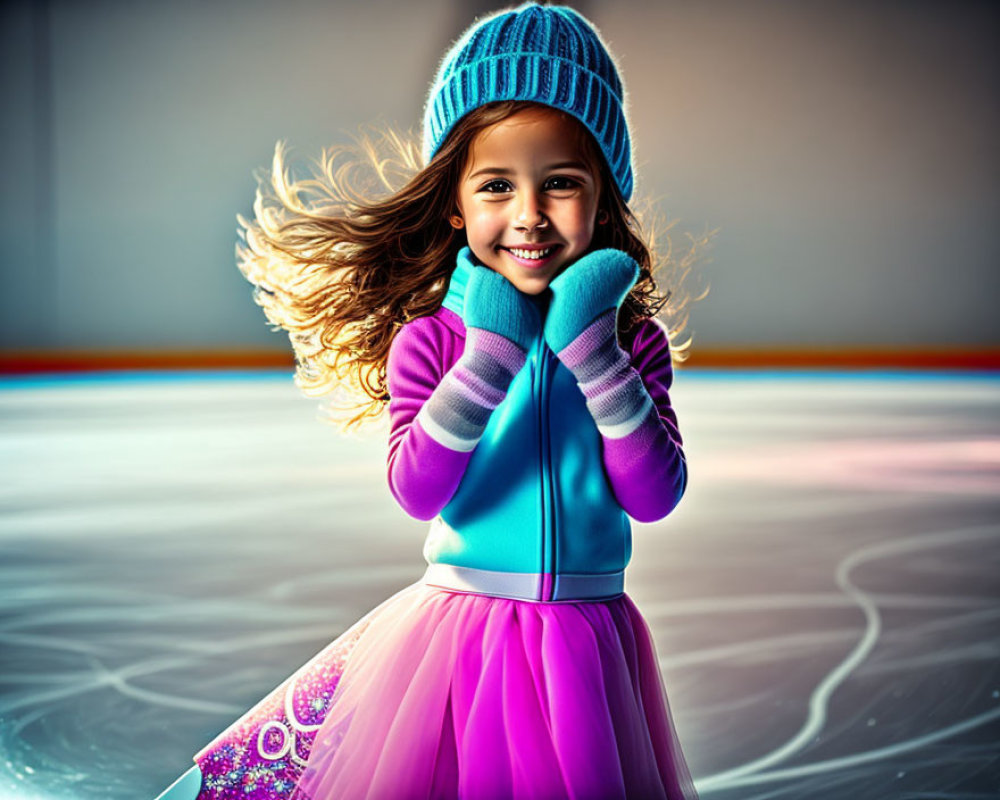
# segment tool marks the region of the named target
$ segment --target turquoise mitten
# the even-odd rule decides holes
[[[467,328],[479,328],[501,335],[520,346],[524,350],[528,349],[540,326],[539,313],[529,299],[517,289],[501,274],[487,267],[474,263],[471,259],[471,251],[466,247],[458,254],[460,259],[466,259],[469,275],[465,290],[462,318]]]
[[[416,417],[427,434],[444,447],[457,452],[470,452],[477,446],[493,412],[507,394],[510,384],[526,363],[526,352],[539,331],[540,317],[532,302],[498,272],[475,263],[467,247],[459,253],[460,278],[465,280],[462,318],[466,328],[465,346],[461,356],[443,377]]]
[[[622,251],[614,249],[602,249],[587,254],[566,269],[551,282],[550,286],[553,296],[544,327],[544,337],[550,348],[557,354],[561,352],[605,312],[618,309],[638,278],[639,266],[633,258]]]

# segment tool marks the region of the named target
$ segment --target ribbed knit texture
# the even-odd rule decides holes
[[[560,360],[574,375],[586,399],[587,406],[601,434],[609,438],[618,439],[629,435],[654,413],[654,407],[638,373],[630,365],[627,354],[618,346],[616,335],[616,309],[611,309],[601,315],[566,347],[557,353]]]
[[[477,21],[462,35],[444,57],[426,103],[423,128],[423,153],[429,163],[455,124],[467,113],[490,102],[505,100],[532,101],[566,111],[581,121],[597,140],[624,199],[629,201],[633,190],[632,152],[625,107],[625,92],[614,60],[595,27],[575,10],[567,7],[526,3],[514,9],[502,11]]]
[[[443,378],[437,389],[421,409],[417,417],[425,431],[436,441],[449,449],[461,452],[470,452],[476,447],[493,411],[504,398],[514,377],[526,361],[526,351],[505,337],[487,330],[470,327],[467,331],[465,350],[461,358]]]

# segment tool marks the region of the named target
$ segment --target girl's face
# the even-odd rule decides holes
[[[452,217],[452,225],[466,228],[469,247],[480,262],[503,275],[521,292],[534,295],[544,291],[554,277],[588,250],[592,241],[601,187],[598,173],[585,154],[584,139],[587,130],[566,114],[544,107],[533,107],[516,113],[478,133],[473,140],[459,186],[457,202],[460,216]]]

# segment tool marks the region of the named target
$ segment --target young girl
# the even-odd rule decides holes
[[[241,263],[270,319],[291,332],[302,387],[316,392],[346,382],[363,387],[369,398],[356,420],[388,407],[391,424],[387,477],[393,494],[408,514],[432,522],[423,553],[429,565],[423,578],[375,608],[197,755],[194,767],[163,798],[300,798],[314,800],[437,798],[662,798],[688,800],[696,796],[673,728],[649,628],[623,587],[631,549],[629,517],[648,522],[668,515],[685,491],[686,466],[669,394],[673,370],[667,333],[652,317],[660,299],[651,275],[651,257],[628,206],[634,180],[623,89],[609,51],[588,21],[568,8],[528,3],[477,22],[447,53],[426,103],[423,170],[385,201],[305,206],[287,181],[278,151],[273,179],[281,209],[258,204]]]

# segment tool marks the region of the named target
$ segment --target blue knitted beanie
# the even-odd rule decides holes
[[[467,113],[490,102],[505,100],[532,101],[566,111],[581,121],[597,140],[624,199],[630,200],[634,183],[630,139],[626,117],[624,89],[614,61],[596,29],[575,10],[562,6],[544,6],[530,1],[513,9],[503,10],[475,22],[450,49],[443,60],[428,97],[424,115],[423,152],[426,162],[431,160],[455,124]]]

